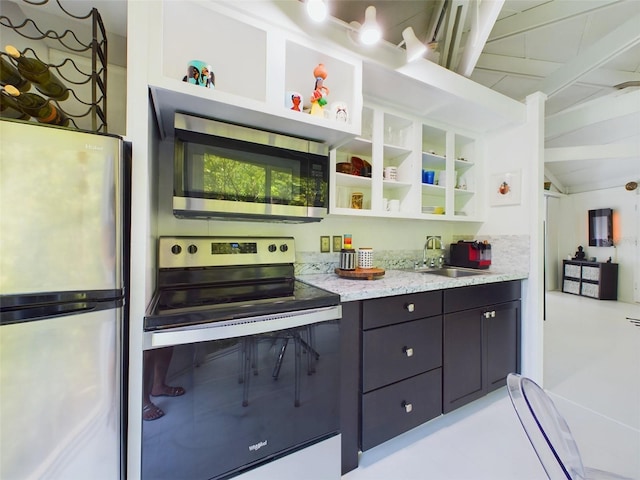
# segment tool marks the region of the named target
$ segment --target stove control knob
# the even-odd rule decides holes
[[[277,246],[274,244],[270,244],[268,247],[269,252],[275,252],[277,250]]]
[[[171,252],[176,255],[180,254],[182,251],[182,247],[179,245],[176,244],[171,247]]]
[[[284,244],[280,245],[280,251],[283,252],[287,252],[288,250],[288,246],[287,244]]]
[[[196,245],[192,244],[190,245],[189,245],[187,249],[190,254],[194,254],[196,253],[198,249]]]

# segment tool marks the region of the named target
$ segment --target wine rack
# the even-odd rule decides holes
[[[72,53],[80,57],[89,55],[91,64],[90,71],[88,66],[80,66],[71,58],[67,58],[57,63],[44,62],[32,48],[28,47],[23,49],[15,45],[23,55],[36,58],[46,64],[66,84],[70,94],[66,101],[50,100],[70,118],[69,127],[103,133],[108,133],[107,110],[107,44],[106,31],[100,14],[95,7],[85,16],[78,16],[71,13],[60,4],[60,0],[55,0],[62,15],[82,25],[91,26],[91,40],[82,40],[69,28],[61,34],[50,29],[44,29],[31,18],[12,19],[4,14],[0,15],[0,25],[4,28],[9,28],[21,36],[31,41],[50,41],[60,46],[63,52]],[[50,0],[44,0],[36,4],[32,1],[22,0],[30,7],[45,5]],[[11,57],[2,52],[3,57],[17,67],[17,62]],[[82,94],[75,93],[83,90]]]

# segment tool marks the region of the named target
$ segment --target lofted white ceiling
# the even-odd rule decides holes
[[[546,103],[545,174],[558,191],[569,193],[623,185],[627,182],[640,180],[640,26],[640,0],[326,0],[330,15],[344,22],[363,22],[366,7],[373,4],[377,10],[377,18],[383,29],[383,39],[394,45],[401,45],[403,29],[411,25],[419,40],[433,47],[424,57],[455,71],[460,70],[465,62],[471,65],[470,79],[516,100],[521,100],[539,90],[549,95]],[[117,64],[125,63],[124,42],[117,41],[126,36],[126,0],[57,0],[78,15],[95,6],[100,11],[107,29],[116,39],[110,43],[110,59]],[[24,0],[1,0],[2,10],[11,2],[26,8]],[[474,48],[480,49],[475,59],[465,59],[465,50],[472,52]],[[490,8],[499,8],[492,18]],[[307,0],[273,0],[279,2]]]
[[[545,107],[548,120],[545,147],[554,149],[545,157],[545,173],[557,190],[568,193],[620,186],[640,178],[640,38],[640,0],[503,0],[350,0],[329,2],[331,14],[348,23],[354,21],[363,22],[365,6],[374,5],[384,32],[384,39],[398,46],[402,41],[402,30],[411,25],[421,42],[437,42],[436,50],[427,54],[427,58],[444,65],[443,51],[448,30],[454,37],[455,23],[447,11],[452,7],[461,13],[465,8],[463,34],[459,36],[459,45],[451,47],[458,55],[450,59],[448,68],[457,71],[469,38],[480,37],[482,22],[476,21],[476,13],[483,3],[502,3],[500,12],[491,29],[470,77],[474,81],[517,100],[523,100],[531,93],[541,91],[549,95]],[[443,21],[433,32],[441,13]],[[615,88],[624,83],[631,85],[624,89]]]

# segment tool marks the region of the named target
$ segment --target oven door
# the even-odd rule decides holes
[[[339,319],[326,319],[329,309],[316,309],[322,311],[297,317],[290,313],[271,318],[249,319],[229,325],[217,326],[212,324],[184,329],[175,329],[146,333],[145,374],[147,392],[161,393],[162,376],[167,385],[184,387],[185,393],[179,396],[151,396],[150,400],[165,414],[154,420],[142,420],[142,478],[146,480],[186,478],[193,479],[227,478],[254,468],[279,457],[337,435],[339,428]],[[165,377],[163,363],[169,367]]]

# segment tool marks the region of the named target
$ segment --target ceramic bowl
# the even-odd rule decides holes
[[[355,173],[354,172],[354,167],[351,163],[345,162],[340,162],[336,164],[336,171],[340,173],[351,174]]]

